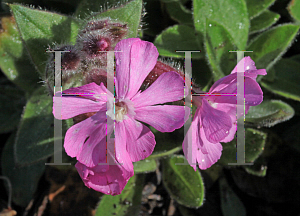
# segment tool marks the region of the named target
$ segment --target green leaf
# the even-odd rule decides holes
[[[299,87],[300,79],[300,63],[296,61],[289,59],[282,59],[276,63],[273,68],[275,72],[275,77],[273,81],[266,80],[264,79],[262,80],[261,85],[270,91],[276,94],[295,100],[300,101],[300,85]]]
[[[46,158],[54,154],[54,143],[53,145],[54,137],[53,135],[54,131],[54,126],[53,128],[54,118],[52,112],[52,98],[44,93],[45,89],[41,87],[34,92],[31,97],[28,101],[24,109],[23,114],[20,125],[18,131],[15,143],[15,156],[16,164],[22,166],[33,163]]]
[[[280,16],[279,14],[272,12],[268,10],[266,10],[258,16],[251,20],[250,27],[250,34],[251,34],[263,31],[265,30],[274,24],[279,20]]]
[[[247,7],[248,11],[248,15],[250,19],[252,19],[257,16],[261,14],[263,12],[275,2],[275,0],[246,0]]]
[[[277,26],[263,33],[258,36],[251,42],[247,48],[247,50],[252,50],[253,52],[249,54],[249,55],[256,64],[256,68],[265,68],[268,72],[268,69],[272,67],[276,61],[280,58],[291,44],[295,37],[299,29],[299,26],[291,24],[284,24],[286,25]]]
[[[0,133],[6,133],[11,131],[17,128],[18,125],[21,117],[22,111],[26,101],[25,102],[24,94],[23,92],[15,87],[13,87],[9,85],[1,85],[0,88],[0,120],[1,118],[0,125]]]
[[[294,19],[298,22],[300,22],[300,1],[298,0],[291,0],[291,1],[288,7],[289,12]]]
[[[145,173],[154,172],[157,168],[157,164],[156,160],[152,159],[153,160],[146,159],[145,160],[139,161],[133,163],[134,167],[134,173]]]
[[[157,37],[154,42],[154,44],[157,48],[161,56],[181,58],[184,58],[185,54],[184,52],[176,52],[176,50],[182,51],[187,50],[203,51],[202,46],[198,45],[194,29],[186,25],[175,25],[170,27],[165,30],[159,35]],[[194,52],[196,53],[192,53],[192,58],[199,58],[203,57],[203,53],[198,53]]]
[[[96,210],[96,212],[95,216],[103,216],[101,215],[110,216],[134,216],[139,214],[141,202],[142,194],[144,179],[144,175],[133,175],[135,176],[131,177],[124,189],[120,195],[113,196],[109,195],[104,195],[101,200]]]
[[[141,19],[142,7],[142,0],[133,0],[119,7],[109,9],[105,11],[100,13],[94,14],[91,20],[97,19],[108,18],[108,17],[112,19],[120,22],[127,23],[128,31],[129,29],[127,36],[126,34],[126,38],[130,38],[137,37],[138,32]]]
[[[246,216],[246,212],[245,208],[243,204],[239,198],[230,187],[227,182],[225,178],[224,177],[219,180],[220,191],[221,205],[223,216]]]
[[[187,24],[192,25],[193,23],[193,16],[191,11],[184,7],[180,0],[174,0],[167,3],[166,2],[166,7],[168,14],[169,12],[170,17],[176,21],[181,24]]]
[[[236,45],[238,49],[243,50],[245,49],[248,38],[249,22],[246,4],[244,0],[234,1],[220,0],[216,1],[208,0],[193,0],[194,16],[194,24],[197,32],[201,33],[205,36],[207,29],[206,19],[213,21],[224,27],[228,32],[230,36],[233,40],[232,42]]]
[[[188,163],[183,156],[179,155],[174,155],[171,157],[163,160],[162,172],[163,182],[165,187],[172,198],[176,200],[180,204],[189,207],[197,208],[203,205],[204,197],[204,186],[202,178],[200,172],[194,170]],[[185,161],[188,165],[180,165],[180,163],[184,163]]]
[[[261,155],[255,162],[253,165],[245,166],[243,166],[243,167],[247,173],[257,176],[263,177],[266,176],[267,170],[266,162],[264,158]]]
[[[84,19],[90,17],[93,13],[102,12],[106,10],[107,8],[111,8],[115,6],[120,1],[116,0],[109,0],[111,1],[103,0],[96,0],[98,1],[92,0],[82,0],[78,6],[74,15],[82,19]]]
[[[207,19],[207,24],[205,44],[206,51],[211,68],[212,68],[214,80],[216,81],[223,77],[226,73],[227,76],[236,65],[236,54],[227,52],[231,50],[236,50],[235,46],[231,42],[230,35],[223,26],[211,20]]]
[[[170,133],[163,133],[158,131],[154,128],[151,126],[149,127],[152,132],[153,132],[155,136],[156,144],[153,153],[146,159],[151,159],[169,156],[170,155],[182,150],[182,143],[184,136],[183,132],[183,128]]]
[[[264,149],[264,148],[266,142],[267,134],[261,131],[249,128],[248,127],[245,131],[245,161],[246,163],[253,162],[260,156]],[[228,165],[228,163],[236,163],[236,139],[235,139],[231,141],[232,142],[222,144],[223,148],[222,155],[218,162],[219,163],[223,165]]]
[[[280,100],[270,100],[268,101],[264,101],[260,104],[257,106],[251,106],[247,114],[245,119],[246,123],[250,123],[255,125],[259,127],[264,126],[270,127],[275,125],[281,122],[286,121],[293,117],[295,112],[293,108],[289,105]]]
[[[2,31],[0,34],[0,67],[3,72],[6,76],[6,77],[23,90],[31,92],[35,89],[39,80],[38,74],[36,73],[33,65],[31,64],[30,59],[25,48],[22,43],[15,21],[13,17],[4,17],[1,19]]]
[[[12,201],[16,204],[21,206],[26,207],[33,198],[33,196],[37,188],[38,184],[40,178],[44,172],[45,168],[45,161],[44,160],[32,165],[24,167],[16,167],[17,165],[14,161],[14,144],[15,132],[10,137],[6,143],[2,153],[1,168],[2,166],[2,174],[10,179],[12,186]]]
[[[40,75],[43,76],[48,56],[45,52],[49,45],[51,45],[55,42],[60,44],[61,43],[69,43],[74,44],[78,33],[78,29],[79,21],[73,18],[64,15],[26,7],[20,5],[12,4],[11,3],[10,7],[14,15],[22,40],[23,40],[31,58],[37,69]]]

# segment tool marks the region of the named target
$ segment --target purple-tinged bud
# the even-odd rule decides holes
[[[106,65],[106,54],[100,51],[112,51],[120,40],[124,39],[128,31],[127,25],[122,23],[114,22],[109,19],[104,19],[102,20],[97,20],[89,21],[84,29],[80,31],[77,41],[77,45],[79,50],[81,50],[83,55],[88,59],[93,60],[97,60],[101,61],[101,65]]]

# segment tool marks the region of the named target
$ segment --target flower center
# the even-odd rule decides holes
[[[115,104],[115,120],[118,122],[123,121],[123,120],[126,116],[128,112],[128,107],[127,107],[125,102],[118,102],[116,103]]]
[[[113,107],[113,99],[108,102],[109,104],[109,108],[107,112],[107,115],[112,119],[117,121],[115,122],[120,122],[127,118],[129,117],[127,116],[133,116],[135,115],[133,103],[130,100],[126,99],[116,99],[115,106],[114,110]]]

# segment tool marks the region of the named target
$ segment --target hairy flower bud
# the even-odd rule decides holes
[[[74,47],[76,46],[68,45],[60,45],[51,49],[49,50],[54,51],[68,51],[66,52],[62,52],[61,55],[61,60],[62,84],[64,84],[68,83],[69,78],[75,76],[73,75],[77,74],[80,69],[81,65],[81,61],[79,51]],[[46,66],[45,75],[45,81],[47,85],[49,91],[52,95],[54,94],[53,89],[54,85],[55,63],[54,56],[56,55],[52,52],[50,52],[50,55]]]
[[[127,33],[128,29],[126,24],[117,23],[112,21],[108,19],[102,20],[95,20],[89,21],[84,29],[80,32],[78,37],[77,44],[79,48],[87,58],[94,60],[98,58],[102,62],[104,66],[106,62],[106,54],[102,51],[110,51],[114,50],[115,45],[122,39],[124,38]]]

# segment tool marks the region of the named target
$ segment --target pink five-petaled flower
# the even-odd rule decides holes
[[[196,170],[196,162],[199,162],[199,169],[206,169],[208,168],[220,159],[222,148],[221,142],[228,142],[233,140],[237,127],[237,118],[241,117],[243,113],[236,113],[237,107],[243,105],[237,105],[237,96],[221,96],[221,94],[237,94],[237,68],[244,68],[244,76],[245,86],[244,90],[245,104],[245,115],[251,106],[255,106],[259,104],[263,101],[263,93],[259,85],[256,81],[257,75],[266,75],[266,69],[256,69],[254,61],[249,57],[244,57],[238,64],[231,73],[231,74],[222,78],[213,84],[208,93],[198,96],[193,96],[193,102],[197,107],[191,126],[189,130],[192,130],[192,146],[188,146],[188,140],[186,136],[183,143],[183,151],[190,165]]]
[[[139,89],[145,79],[157,62],[158,52],[156,48],[152,43],[141,40],[137,38],[123,39],[116,45],[115,50],[120,52],[115,52],[116,64],[116,68],[115,89],[116,93],[115,100],[115,106],[113,106],[114,100],[113,94],[107,90],[103,83],[99,85],[92,83],[76,88],[71,88],[63,92],[61,112],[61,116],[55,116],[55,118],[62,119],[67,119],[85,113],[97,112],[94,115],[81,122],[74,125],[67,132],[65,137],[64,146],[67,154],[72,157],[76,157],[78,161],[76,166],[84,182],[87,186],[104,193],[113,195],[120,194],[129,179],[133,174],[133,162],[144,159],[151,154],[156,144],[154,136],[150,129],[139,121],[146,123],[163,132],[170,132],[183,126],[185,111],[184,106],[166,105],[157,105],[182,99],[184,95],[184,81],[178,73],[174,72],[168,72],[164,73],[148,88],[142,92]],[[115,122],[115,137],[114,142],[110,140],[110,135],[113,130],[113,125],[107,125],[107,118],[112,118]],[[108,160],[114,161],[120,165],[99,165],[99,163],[104,163]],[[107,146],[111,143],[115,146],[109,152]],[[80,94],[80,96],[72,96],[67,94]],[[107,133],[108,143],[106,143],[106,135]],[[54,103],[53,109],[56,108]],[[108,151],[107,157],[106,150]]]

